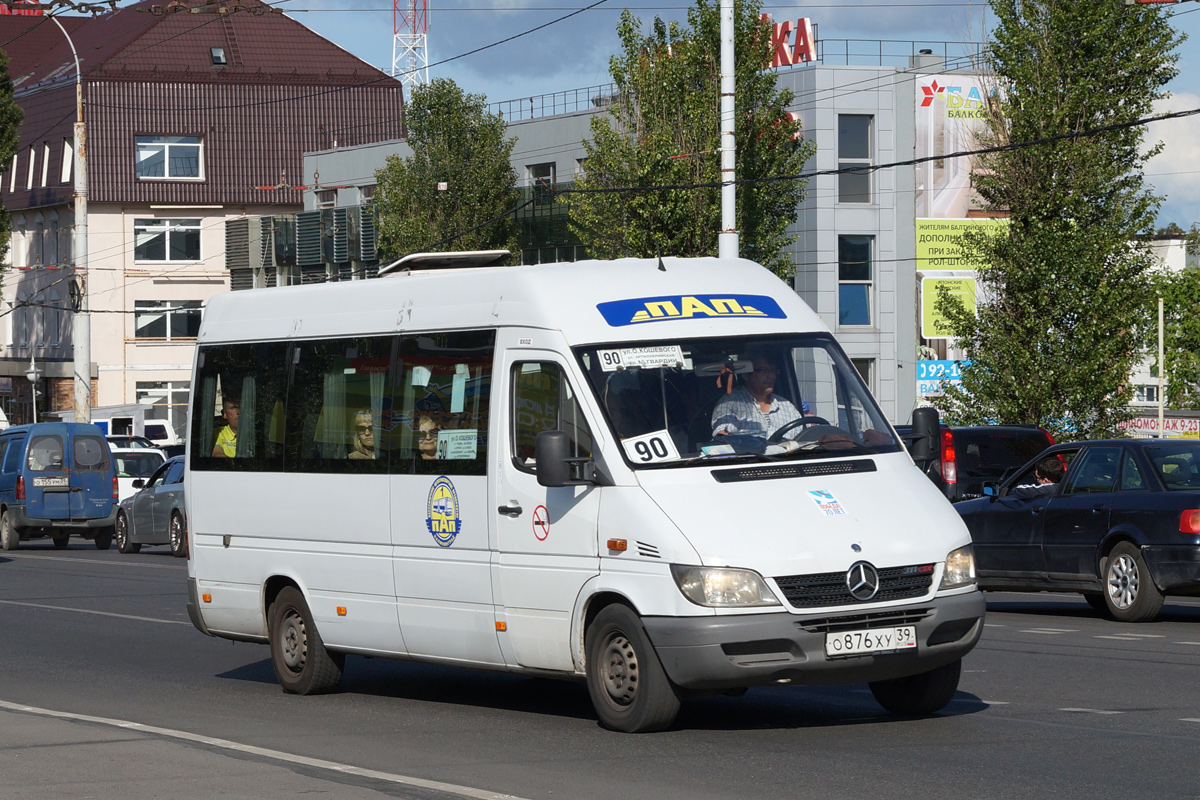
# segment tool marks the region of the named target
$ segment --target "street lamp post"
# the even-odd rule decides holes
[[[72,330],[75,422],[90,423],[91,393],[90,318],[88,297],[87,204],[86,130],[84,121],[80,62],[71,37],[55,16],[49,18],[56,24],[68,41],[75,61],[76,77],[76,121],[74,125],[74,267],[78,290]]]
[[[42,370],[36,366],[32,352],[30,364],[25,374],[31,385],[31,398],[32,422],[37,424],[37,413],[38,381],[41,375]]]

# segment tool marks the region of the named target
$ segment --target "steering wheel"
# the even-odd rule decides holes
[[[774,432],[768,439],[768,443],[777,443],[782,441],[784,434],[798,427],[809,425],[819,425],[832,426],[827,420],[821,417],[813,415],[808,415],[791,421],[785,424]]]

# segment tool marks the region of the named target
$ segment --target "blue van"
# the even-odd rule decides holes
[[[100,427],[84,423],[48,422],[12,427],[0,432],[0,547],[7,551],[16,549],[22,540],[49,536],[57,549],[66,548],[72,532],[94,541],[98,549],[105,550],[111,545],[118,506],[118,484],[109,446]]]

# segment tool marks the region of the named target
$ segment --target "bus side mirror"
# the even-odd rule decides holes
[[[568,436],[564,431],[542,431],[536,436],[535,452],[538,484],[548,487],[558,487],[567,485],[570,481],[569,446]]]
[[[558,487],[583,483],[597,483],[597,475],[593,459],[572,457],[569,437],[564,431],[542,431],[536,436],[535,451],[538,484],[547,487]]]
[[[940,418],[937,409],[932,407],[921,407],[913,410],[912,421],[912,435],[913,439],[910,449],[911,456],[917,463],[933,461],[940,456]]]

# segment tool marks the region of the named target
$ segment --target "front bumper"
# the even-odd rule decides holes
[[[107,517],[101,518],[74,518],[56,519],[33,517],[27,514],[25,506],[17,505],[9,506],[6,512],[12,515],[12,524],[18,528],[101,528],[114,526],[117,515],[117,507],[115,503]]]
[[[1193,545],[1156,545],[1142,547],[1141,553],[1157,587],[1165,592],[1188,595],[1200,594],[1200,547]]]
[[[690,689],[724,689],[783,683],[806,684],[863,682],[898,678],[923,673],[961,658],[973,648],[981,636],[986,604],[980,591],[864,612],[798,615],[785,612],[768,614],[704,617],[644,617],[643,624],[670,679],[679,686]],[[913,624],[917,630],[916,649],[841,658],[827,658],[824,649],[826,632],[894,627]]]

